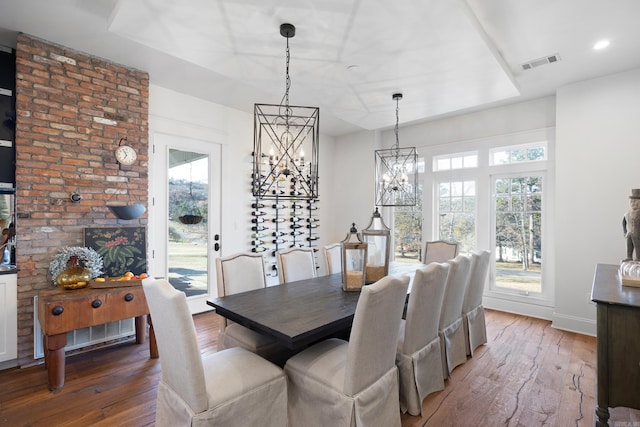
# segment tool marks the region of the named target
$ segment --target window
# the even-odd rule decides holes
[[[395,206],[394,211],[393,237],[394,247],[393,259],[399,261],[420,263],[422,258],[422,185],[418,184],[416,206]]]
[[[433,167],[434,171],[442,171],[459,169],[474,168],[478,167],[478,156],[476,152],[472,152],[468,153],[459,153],[434,157],[433,162]]]
[[[476,182],[472,180],[467,181],[460,181],[442,182],[438,184],[438,238],[442,240],[453,241],[459,243],[459,253],[466,253],[472,250],[476,247]]]
[[[393,225],[386,224],[392,228],[393,248],[392,259],[404,262],[413,262],[417,263],[421,262],[422,256],[422,212],[423,192],[422,181],[424,174],[425,162],[423,157],[419,157],[417,165],[418,177],[418,183],[416,201],[416,206],[397,206],[393,208]]]
[[[516,163],[542,161],[547,160],[547,155],[546,142],[541,142],[523,146],[507,147],[503,147],[495,148],[490,150],[490,165],[502,165]]]
[[[495,283],[496,287],[520,291],[526,294],[530,292],[538,293],[542,292],[541,279],[542,253],[542,200],[543,196],[541,176],[521,176],[515,177],[498,178],[494,180],[495,243],[496,251],[496,275]]]
[[[458,242],[463,255],[479,249],[489,249],[492,254],[492,264],[484,294],[495,307],[511,307],[510,302],[528,304],[521,312],[548,317],[548,308],[553,306],[554,295],[553,280],[555,269],[552,258],[543,258],[554,245],[554,236],[549,232],[553,219],[554,181],[554,127],[502,135],[484,139],[420,148],[421,153],[431,156],[432,171],[426,171],[423,183],[424,199],[423,246],[425,240],[449,240]]]

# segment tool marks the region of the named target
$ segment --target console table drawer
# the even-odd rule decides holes
[[[108,290],[103,289],[57,290],[53,292],[46,291],[39,295],[39,311],[38,315],[43,332],[47,335],[51,335],[118,320],[140,316],[149,313],[143,291],[141,287],[128,287]]]

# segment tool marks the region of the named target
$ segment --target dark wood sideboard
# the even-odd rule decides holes
[[[65,347],[67,342],[66,333],[78,329],[135,317],[136,343],[140,344],[144,342],[146,327],[145,317],[149,312],[142,286],[128,286],[99,289],[87,288],[72,290],[65,290],[59,288],[43,291],[38,294],[38,317],[43,333],[43,342],[49,389],[53,391],[63,388],[65,375]],[[149,333],[150,358],[158,358],[158,352],[150,317],[146,317],[150,325]]]
[[[596,426],[608,426],[609,408],[619,406],[640,409],[640,288],[626,286],[622,286],[618,272],[618,265],[597,264],[592,289],[591,299],[597,304],[597,387]]]

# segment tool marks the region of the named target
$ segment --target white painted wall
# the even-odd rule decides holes
[[[379,132],[372,131],[368,132],[359,132],[338,138],[334,150],[333,165],[331,209],[334,218],[333,229],[327,233],[336,242],[344,240],[349,232],[352,223],[355,222],[359,230],[366,228],[375,209],[374,178],[375,174],[374,153],[380,136]]]
[[[557,92],[556,211],[556,308],[553,321],[556,327],[595,334],[595,308],[589,300],[595,264],[600,263],[618,264],[626,254],[626,245],[623,236],[621,220],[628,207],[628,198],[632,188],[640,188],[640,68],[626,72],[586,81],[564,87]]]

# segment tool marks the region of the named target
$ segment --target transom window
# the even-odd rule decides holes
[[[459,169],[474,168],[478,167],[478,156],[477,152],[470,152],[468,153],[459,153],[448,155],[437,156],[433,158],[433,167],[434,171],[442,171]]]
[[[495,148],[490,150],[490,165],[503,165],[507,164],[528,162],[543,161],[547,160],[547,151],[546,142],[538,142],[538,143],[521,146],[501,147]]]

